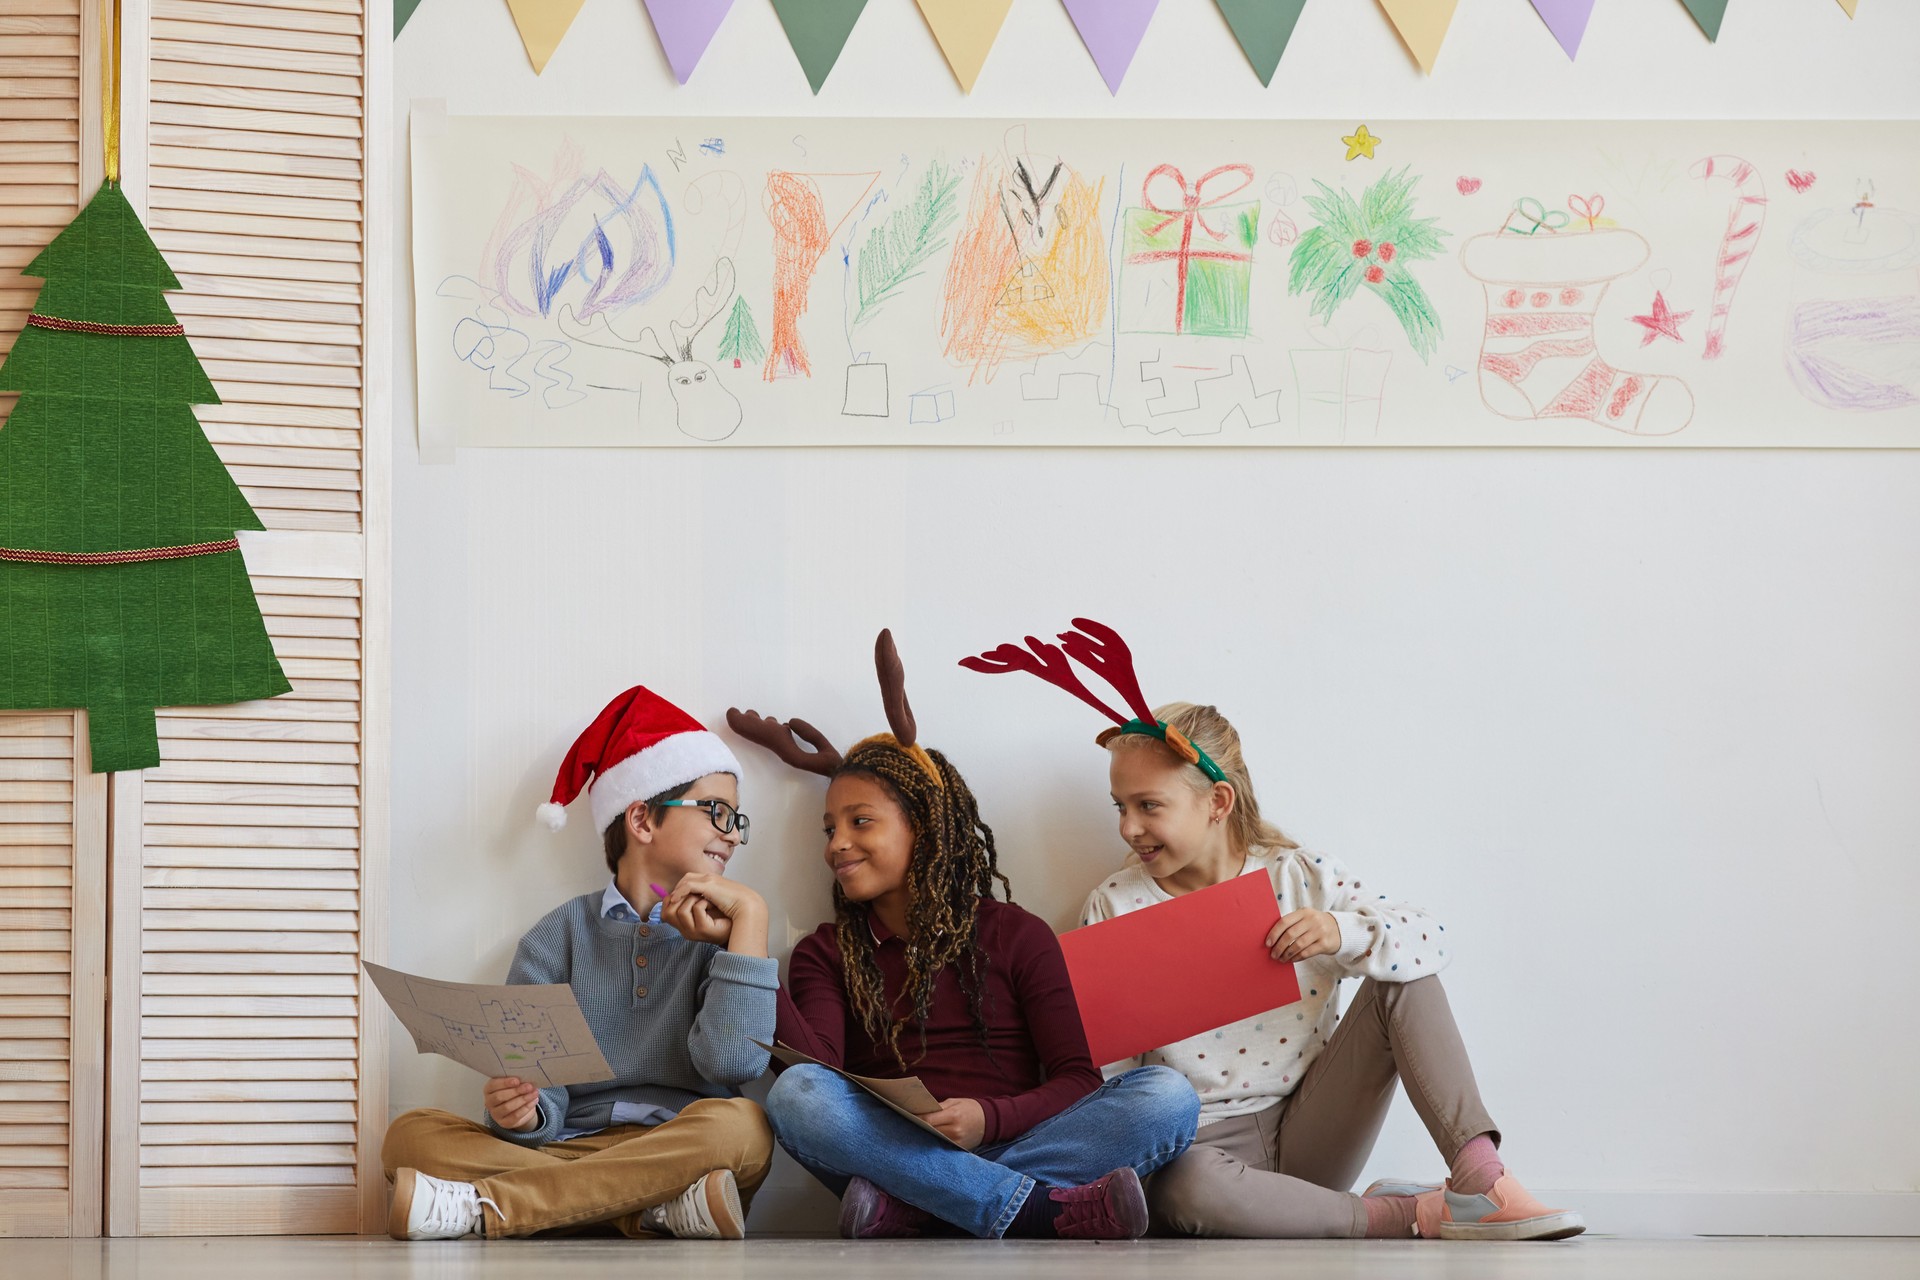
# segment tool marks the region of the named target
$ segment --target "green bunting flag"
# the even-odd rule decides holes
[[[1217,0],[1218,5],[1241,47],[1264,85],[1270,85],[1277,66],[1288,44],[1306,0]]]
[[[867,0],[773,0],[775,10],[814,93],[818,93],[833,68],[865,6]]]
[[[1682,0],[1710,41],[1716,41],[1720,31],[1730,0]]]
[[[109,183],[23,272],[46,282],[18,340],[0,370],[0,389],[21,395],[0,436],[0,709],[86,708],[95,773],[157,766],[156,707],[230,703],[274,696],[291,689],[272,649],[234,533],[263,527],[201,429],[191,406],[220,401],[162,293],[181,287],[117,185]]]

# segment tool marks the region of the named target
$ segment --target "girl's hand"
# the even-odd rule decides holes
[[[1296,963],[1321,955],[1336,953],[1341,945],[1339,925],[1331,913],[1310,909],[1303,909],[1285,914],[1269,932],[1265,941],[1272,959],[1279,962]]]
[[[483,1094],[488,1113],[501,1128],[512,1131],[525,1132],[538,1126],[538,1087],[515,1077],[490,1078],[485,1084]]]
[[[983,1108],[979,1102],[970,1098],[943,1099],[939,1110],[919,1117],[966,1150],[976,1149],[983,1141],[985,1122]]]

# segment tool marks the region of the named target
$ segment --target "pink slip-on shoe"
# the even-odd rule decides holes
[[[1412,1197],[1416,1202],[1416,1220],[1414,1234],[1421,1238],[1440,1239],[1443,1183],[1418,1181],[1403,1179],[1381,1179],[1370,1185],[1363,1193],[1365,1197],[1388,1196]]]
[[[1441,1193],[1439,1231],[1442,1240],[1556,1240],[1578,1235],[1586,1229],[1583,1217],[1577,1211],[1548,1208],[1538,1201],[1510,1174],[1501,1176],[1488,1193],[1481,1195],[1462,1195],[1446,1189]]]

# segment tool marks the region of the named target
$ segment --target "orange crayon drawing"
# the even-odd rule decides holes
[[[956,364],[972,364],[969,382],[992,379],[1002,360],[1063,350],[1092,337],[1104,327],[1109,295],[1107,245],[1098,220],[1105,181],[1091,183],[1061,163],[1041,165],[1027,157],[1015,158],[984,159],[977,173],[963,228],[954,245],[946,280],[941,326],[946,356]]]
[[[770,349],[761,374],[767,382],[781,376],[812,376],[799,328],[800,318],[807,308],[809,288],[818,265],[848,217],[862,205],[880,174],[811,174],[777,171],[767,174],[765,208],[774,231],[773,313]],[[827,210],[830,201],[840,212],[830,223]]]

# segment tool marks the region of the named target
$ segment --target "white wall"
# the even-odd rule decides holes
[[[1446,980],[1513,1167],[1538,1188],[1565,1189],[1602,1230],[1920,1230],[1919,968],[1907,943],[1920,890],[1920,452],[1487,451],[463,452],[453,465],[421,465],[414,443],[408,290],[403,268],[396,373],[393,963],[453,979],[494,980],[522,930],[554,903],[604,880],[587,823],[552,838],[530,821],[574,732],[620,687],[646,681],[715,725],[731,703],[809,717],[845,741],[881,726],[869,645],[883,624],[899,636],[924,737],[953,756],[981,795],[1021,902],[1065,928],[1089,884],[1118,859],[1091,715],[1032,680],[987,681],[953,665],[962,654],[1084,612],[1117,624],[1133,642],[1150,697],[1216,700],[1242,725],[1267,807],[1289,830],[1447,920],[1461,951]],[[1272,90],[1259,87],[1209,0],[1166,0],[1120,97],[1111,99],[1054,0],[1019,0],[971,99],[961,98],[910,0],[873,0],[826,92],[814,99],[763,0],[739,0],[690,87],[675,87],[637,0],[595,0],[537,80],[498,1],[429,0],[398,43],[395,102],[442,96],[454,113],[1322,116],[1343,125],[1405,117],[1916,117],[1920,6],[1869,0],[1851,25],[1831,0],[1741,0],[1712,48],[1675,0],[1608,0],[1572,67],[1522,0],[1466,0],[1431,82],[1363,0],[1311,3]],[[739,873],[773,902],[783,948],[826,916],[816,787],[742,746],[756,837]],[[395,1046],[392,1103],[478,1110],[471,1074]],[[784,1162],[755,1214],[761,1228],[822,1228],[832,1204]],[[1424,1131],[1400,1103],[1368,1172],[1440,1173]]]

